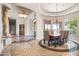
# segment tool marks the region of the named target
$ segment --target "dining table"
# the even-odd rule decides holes
[[[62,36],[58,33],[59,34],[49,34],[49,38],[50,38],[49,42],[49,46],[52,45],[52,43],[55,47],[60,44],[60,36]],[[51,44],[50,43],[51,41]]]

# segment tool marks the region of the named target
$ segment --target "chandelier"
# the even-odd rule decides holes
[[[19,14],[19,17],[26,18],[28,16],[25,14]]]
[[[24,11],[26,10],[21,10],[19,14],[19,17],[24,18],[28,17],[27,16],[26,12]]]

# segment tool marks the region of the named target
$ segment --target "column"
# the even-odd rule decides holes
[[[3,29],[2,26],[2,5],[0,3],[0,54],[1,54],[3,47],[3,43],[1,39]]]
[[[37,29],[36,32],[36,39],[39,40],[43,39],[44,38],[43,34],[44,26],[43,20],[41,16],[42,15],[37,14],[36,19],[37,19],[36,24]]]
[[[33,33],[32,29],[32,25],[33,27],[32,22],[34,13],[31,13],[30,16],[29,14],[25,20],[25,38],[26,36],[27,40],[35,38],[34,37],[32,31]]]
[[[30,39],[31,36],[31,32],[30,33],[31,25],[30,25],[30,19],[28,18],[25,20],[25,36],[27,39]],[[29,16],[28,16],[29,17]]]
[[[19,36],[19,17],[17,17],[16,22],[16,36]]]
[[[2,7],[0,3],[0,36],[2,36],[3,31],[2,20]]]
[[[25,33],[26,37],[28,35],[30,35],[30,19],[26,19],[25,23],[26,22],[25,27],[25,31],[26,35]]]
[[[20,40],[19,35],[19,19],[20,19],[17,12],[15,10],[15,16],[17,16],[16,19],[16,37],[13,39],[18,42],[20,41],[19,38]]]
[[[3,5],[2,7],[2,11],[3,15],[2,14],[3,24],[3,34],[4,36],[8,36],[9,32],[9,25],[8,12],[9,8]]]

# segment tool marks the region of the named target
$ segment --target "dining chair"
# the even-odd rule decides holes
[[[60,31],[61,34],[60,39],[61,40],[60,43],[63,44],[64,43],[65,35],[65,31]]]
[[[48,31],[44,31],[44,44],[46,44],[46,40],[48,42],[50,38],[49,37],[49,32]],[[47,42],[47,44],[48,44],[48,43]]]
[[[54,40],[53,39],[53,35],[52,37],[49,31],[44,31],[44,44],[48,43],[46,44],[49,46],[53,44],[56,45],[53,43],[52,42],[56,41]]]
[[[69,31],[65,31],[65,35],[64,40],[66,43],[68,40]]]

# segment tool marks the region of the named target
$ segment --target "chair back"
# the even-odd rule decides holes
[[[49,32],[48,31],[44,31],[44,40],[49,40]]]
[[[65,37],[63,38],[67,39],[69,34],[69,31],[65,31]]]
[[[60,39],[61,37],[61,40],[64,40],[65,36],[65,31],[60,31],[61,35]]]

